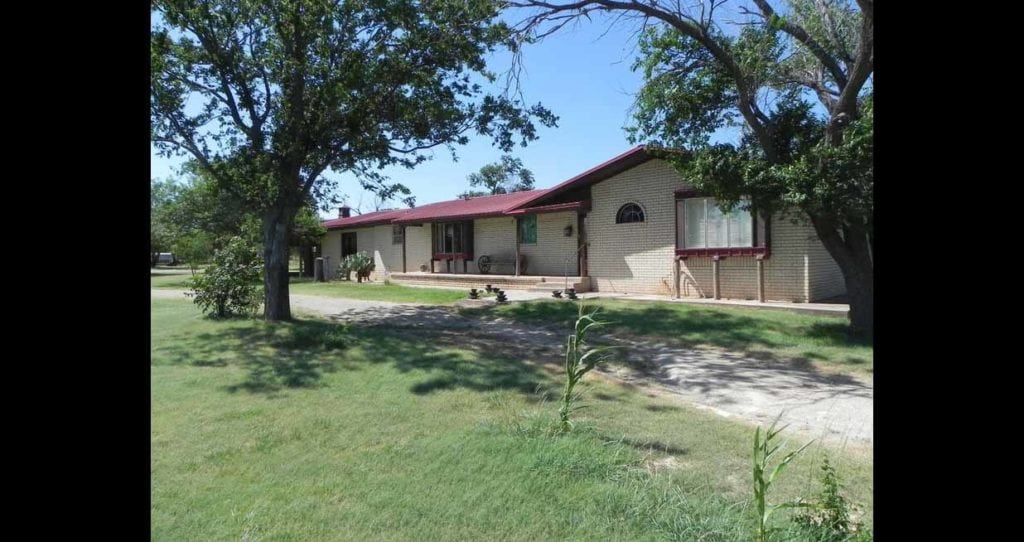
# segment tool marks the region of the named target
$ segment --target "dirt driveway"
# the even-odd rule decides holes
[[[683,348],[659,343],[655,340],[628,340],[605,333],[606,341],[628,346],[622,352],[624,366],[604,371],[608,376],[648,388],[657,393],[674,397],[725,416],[762,424],[770,423],[779,413],[792,430],[833,442],[847,442],[855,446],[873,444],[873,385],[849,376],[821,374],[810,369],[778,366],[719,349]],[[543,327],[529,327],[499,318],[464,317],[450,307],[353,300],[303,295],[291,295],[292,305],[296,312],[305,311],[362,326],[385,326],[414,333],[447,331],[470,335],[479,340],[492,340],[506,348],[512,345],[522,345],[558,360],[566,331]],[[182,291],[152,289],[153,298],[182,298]]]

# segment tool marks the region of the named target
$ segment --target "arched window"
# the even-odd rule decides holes
[[[616,223],[618,224],[622,223],[645,222],[644,210],[637,203],[629,203],[622,206],[619,210],[616,216]]]

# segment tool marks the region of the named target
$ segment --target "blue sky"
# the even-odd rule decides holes
[[[526,72],[522,81],[522,90],[528,103],[541,102],[559,117],[558,128],[538,128],[539,138],[524,148],[518,146],[513,153],[535,174],[537,188],[550,187],[631,148],[623,128],[629,123],[633,98],[641,84],[640,74],[631,72],[630,67],[635,56],[635,39],[629,24],[620,24],[610,29],[597,18],[592,22],[565,29],[524,50]],[[383,171],[393,180],[405,184],[416,197],[417,205],[452,199],[468,187],[467,176],[484,165],[499,160],[501,153],[488,138],[475,136],[468,145],[456,148],[458,161],[453,162],[448,151],[442,147],[433,152],[434,158],[414,169],[390,168]],[[352,176],[345,174],[328,174],[339,181],[339,194],[347,196],[347,203],[366,212],[373,210],[374,200],[372,193],[364,192]],[[184,159],[163,159],[152,149],[151,178],[177,177],[174,172]],[[509,68],[509,54],[494,54],[487,67],[493,72],[502,73]],[[399,207],[401,203],[393,200],[383,207]],[[335,212],[322,214],[326,217],[337,216]]]

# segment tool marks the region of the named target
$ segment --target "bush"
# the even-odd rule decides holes
[[[810,511],[796,518],[796,523],[800,525],[805,535],[816,542],[839,542],[864,541],[873,539],[871,533],[859,523],[852,521],[850,513],[850,505],[841,493],[841,484],[834,468],[826,457],[822,466],[822,489],[817,502],[812,505]]]
[[[223,318],[231,316],[252,316],[260,307],[263,295],[262,274],[262,260],[259,249],[239,237],[233,237],[225,247],[215,252],[212,263],[205,272],[192,278],[192,296],[203,312],[214,318]]]
[[[361,251],[347,256],[341,262],[338,269],[339,273],[344,280],[351,280],[350,275],[355,270],[358,282],[362,282],[364,278],[368,278],[370,273],[375,269],[375,265],[373,257],[365,251]]]

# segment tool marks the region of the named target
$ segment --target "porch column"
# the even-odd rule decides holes
[[[515,228],[515,237],[516,241],[515,246],[515,276],[519,276],[521,271],[520,268],[520,218],[516,217],[514,220]]]
[[[756,259],[757,269],[757,294],[759,302],[764,303],[766,298],[765,297],[764,272],[764,263],[763,256],[758,255]]]
[[[675,298],[678,299],[681,297],[681,280],[680,276],[681,272],[681,258],[677,256],[674,260],[674,284]]]
[[[402,272],[405,273],[407,272],[406,254],[406,226],[402,224],[401,228],[402,234]]]
[[[717,300],[721,298],[720,289],[720,256],[716,255],[712,257],[713,283],[713,298]]]

